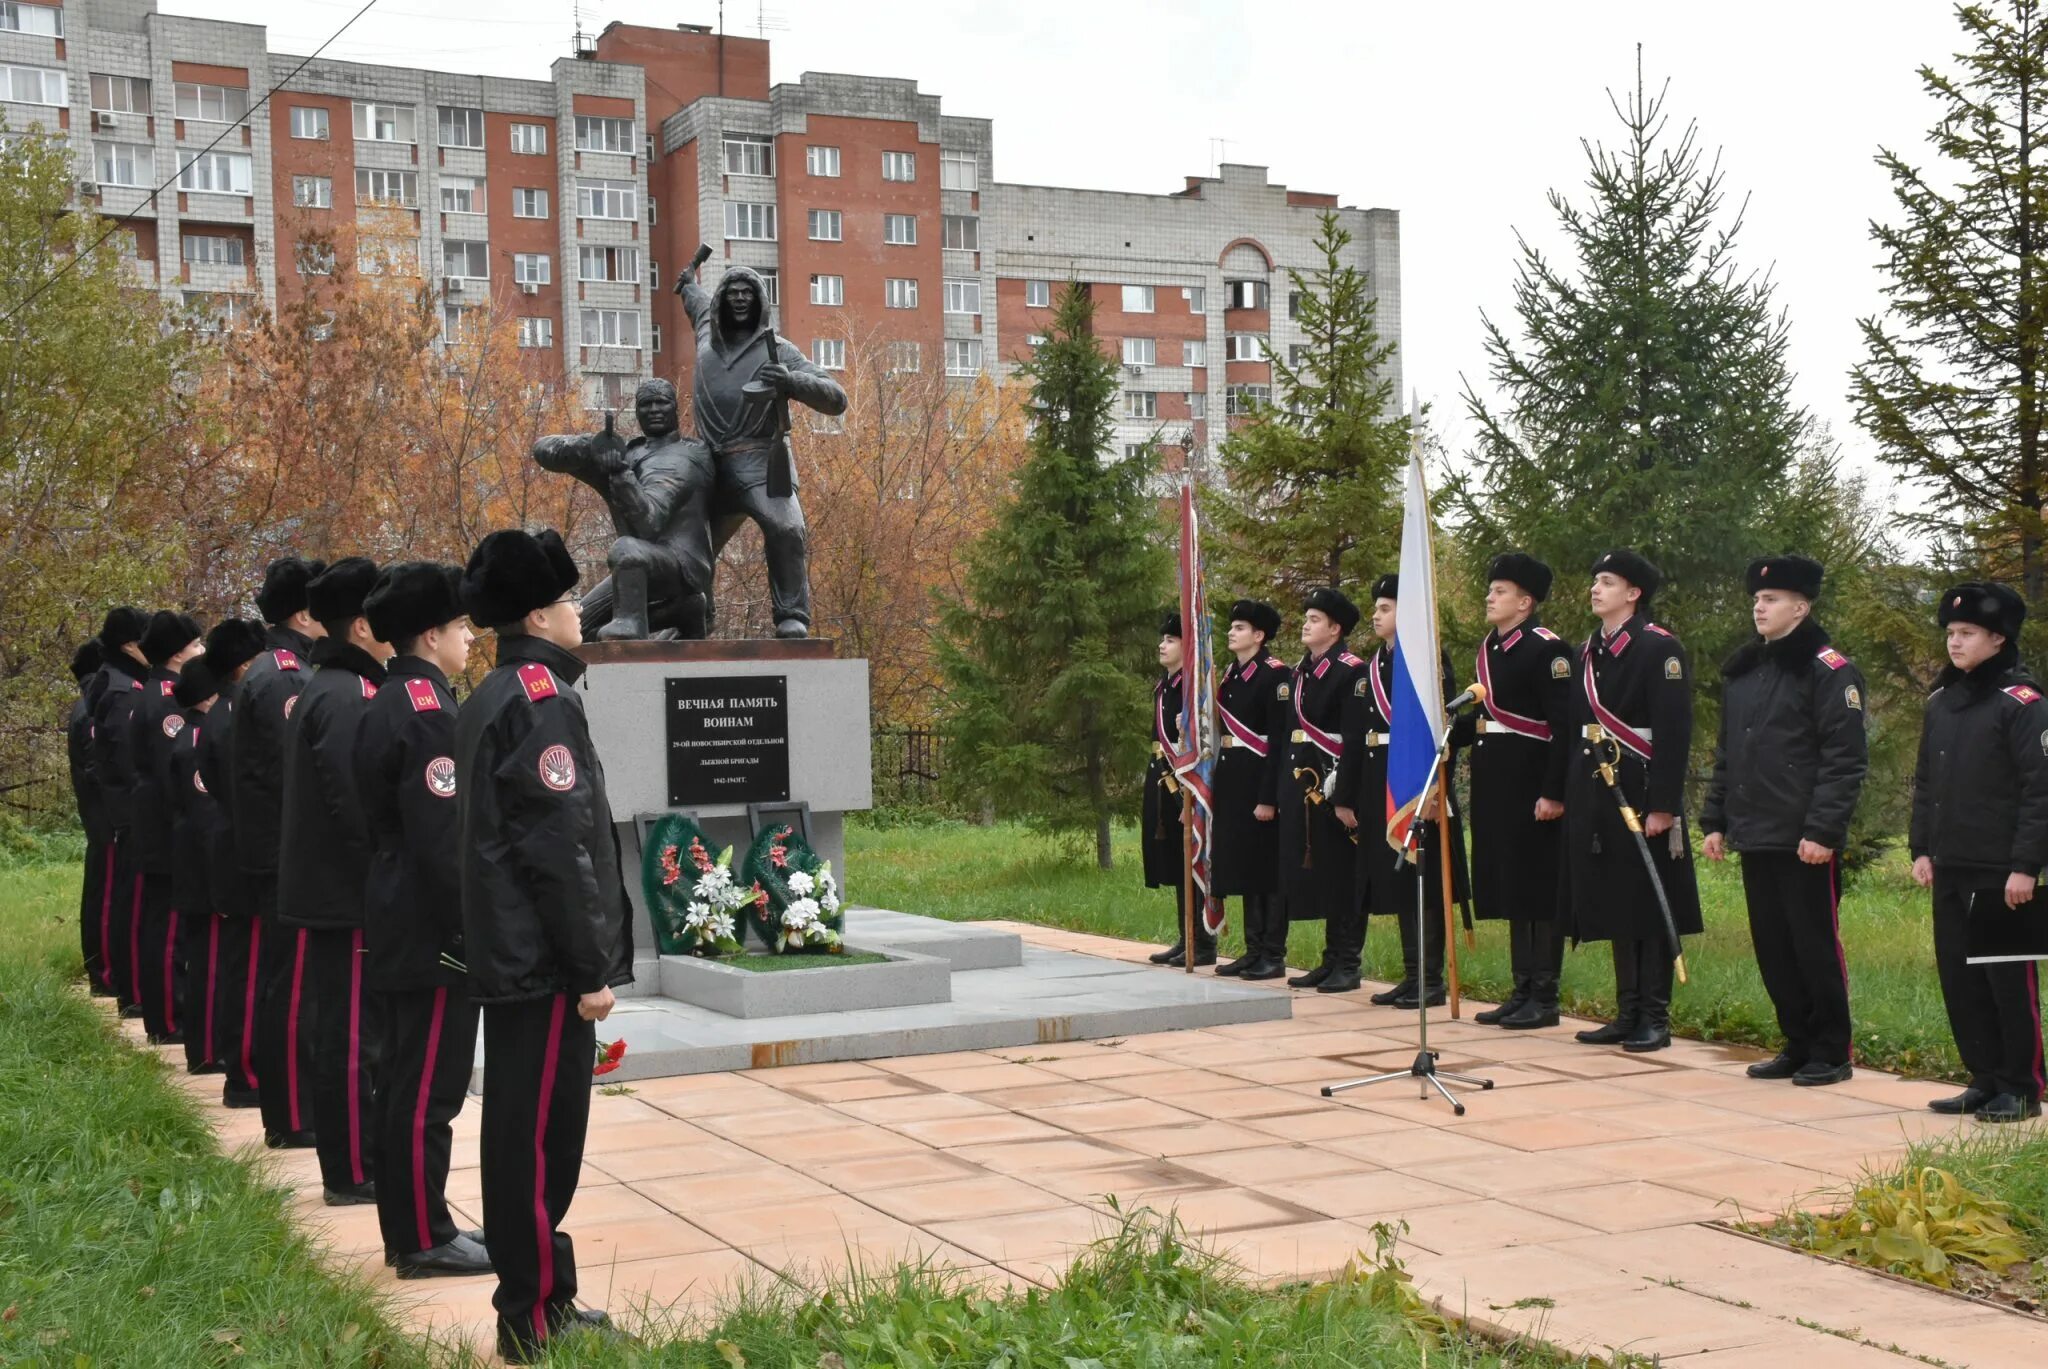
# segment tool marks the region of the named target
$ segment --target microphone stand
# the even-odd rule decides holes
[[[1438,1053],[1428,1048],[1429,995],[1425,965],[1418,965],[1418,1053],[1409,1068],[1325,1086],[1319,1092],[1326,1098],[1351,1089],[1410,1078],[1418,1080],[1418,1096],[1427,1101],[1431,1087],[1453,1106],[1455,1116],[1465,1116],[1466,1106],[1444,1085],[1444,1080],[1485,1090],[1494,1088],[1493,1080],[1437,1070]],[[1415,944],[1419,955],[1426,945],[1427,919],[1425,891],[1427,875],[1419,863],[1419,835],[1424,825],[1417,815],[1411,817],[1401,850],[1416,866]],[[1437,778],[1447,754],[1453,718],[1448,716],[1428,773],[1419,793],[1426,796],[1437,790]],[[1440,840],[1449,841],[1448,822],[1442,828]],[[1439,803],[1446,802],[1446,796],[1439,795]]]

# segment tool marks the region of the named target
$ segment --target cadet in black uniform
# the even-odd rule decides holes
[[[312,1034],[305,1016],[306,930],[278,924],[280,831],[286,745],[291,717],[310,674],[309,656],[313,642],[325,633],[307,609],[307,588],[326,563],[287,556],[271,563],[255,602],[267,626],[266,650],[252,662],[236,690],[228,769],[233,840],[251,914],[265,924],[257,931],[260,987],[254,1059],[267,1144],[274,1148],[313,1145],[313,1115],[310,1096]]]
[[[103,662],[91,688],[90,771],[94,787],[100,797],[112,855],[110,884],[101,909],[101,949],[103,966],[123,1017],[141,1016],[134,918],[140,891],[140,875],[133,864],[134,844],[131,838],[133,769],[127,755],[128,719],[142,690],[142,678],[149,670],[138,643],[150,619],[142,610],[124,606],[108,611],[101,630]]]
[[[1469,749],[1474,911],[1479,919],[1509,922],[1513,991],[1499,1007],[1476,1013],[1474,1021],[1520,1030],[1554,1026],[1559,1022],[1559,987],[1564,937],[1556,917],[1566,770],[1573,742],[1569,735],[1572,682],[1571,649],[1565,641],[1538,621],[1537,608],[1548,596],[1554,575],[1547,565],[1524,553],[1496,555],[1489,567],[1485,612],[1490,629],[1476,651],[1476,679],[1487,691],[1480,708],[1459,718],[1454,737]]]
[[[452,1143],[451,1122],[461,1108],[473,1065],[478,1016],[463,970],[459,874],[451,857],[456,842],[455,700],[449,680],[467,665],[472,634],[460,604],[460,567],[409,561],[385,567],[363,605],[373,634],[397,651],[386,667],[386,681],[363,718],[356,754],[356,785],[374,846],[364,897],[367,979],[386,1029],[376,1131],[377,1203],[387,1258],[401,1278],[490,1273],[485,1247],[456,1228],[444,1196]]]
[[[1213,803],[1211,885],[1215,897],[1239,896],[1246,954],[1217,968],[1216,974],[1262,980],[1284,976],[1287,920],[1278,900],[1279,869],[1277,812],[1283,789],[1281,771],[1287,755],[1292,724],[1292,675],[1268,647],[1282,625],[1279,610],[1269,603],[1240,599],[1232,607],[1226,643],[1236,660],[1218,686],[1219,753],[1212,774]]]
[[[262,624],[230,617],[208,631],[203,659],[219,690],[196,743],[196,779],[213,811],[205,827],[208,837],[206,881],[211,908],[221,922],[212,1029],[219,1058],[226,1074],[221,1102],[228,1108],[254,1107],[261,1103],[255,1068],[256,1017],[260,996],[260,954],[264,920],[256,916],[240,866],[233,836],[231,790],[231,749],[237,687],[266,645]]]
[[[1928,701],[1914,782],[1910,843],[1915,881],[1933,891],[1933,938],[1937,966],[1951,1027],[1971,1083],[1961,1094],[1929,1103],[1937,1113],[1974,1114],[1984,1122],[2014,1122],[2038,1116],[2048,1076],[2044,1068],[2037,960],[2024,959],[1969,965],[1973,938],[1996,942],[1999,924],[2013,922],[2019,909],[2038,926],[2037,887],[2048,858],[2048,711],[2040,684],[2019,660],[2018,639],[2027,608],[2018,593],[2001,584],[1969,582],[1943,592],[1937,620],[1946,631],[1949,661]],[[2039,950],[2040,933],[2026,933],[2023,949]]]
[[[1175,892],[1173,924],[1177,930],[1173,945],[1148,957],[1152,963],[1178,967],[1184,964],[1185,832],[1179,783],[1174,777],[1170,757],[1180,748],[1180,721],[1183,693],[1184,644],[1181,617],[1176,611],[1163,616],[1158,656],[1162,674],[1155,684],[1152,723],[1152,755],[1147,767],[1141,799],[1141,851],[1145,888],[1172,888]],[[1200,908],[1196,908],[1196,966],[1213,965],[1216,959],[1215,938],[1206,930]]]
[[[497,1283],[498,1349],[512,1363],[530,1363],[557,1335],[609,1325],[603,1313],[578,1311],[573,1242],[559,1227],[576,1191],[588,1125],[596,1026],[615,1005],[611,987],[632,982],[632,947],[614,823],[576,684],[583,672],[575,564],[553,529],[534,537],[513,529],[491,534],[474,551],[463,576],[463,603],[475,625],[498,631],[497,663],[460,712],[456,732],[457,814],[464,942],[472,991],[483,1006],[485,1073],[481,1136],[483,1207]]]
[[[184,725],[170,748],[168,801],[173,813],[171,894],[188,950],[179,982],[183,995],[177,1002],[177,1020],[182,1023],[188,1074],[222,1072],[215,994],[220,965],[221,921],[212,908],[209,852],[217,840],[218,810],[205,790],[198,768],[198,746],[220,687],[202,652],[185,661],[173,692]]]
[[[101,961],[99,925],[111,882],[111,853],[103,805],[91,773],[91,685],[103,662],[103,653],[97,638],[81,643],[71,659],[71,670],[80,693],[67,719],[67,747],[70,780],[86,844],[80,903],[80,944],[88,985],[93,996],[112,996]]]
[[[1339,589],[1324,586],[1305,597],[1301,639],[1306,652],[1289,679],[1293,708],[1280,784],[1277,824],[1278,858],[1288,919],[1325,921],[1325,951],[1318,967],[1288,980],[1291,987],[1338,993],[1360,987],[1359,964],[1365,938],[1356,885],[1357,852],[1348,829],[1336,818],[1333,801],[1338,766],[1344,754],[1342,732],[1345,707],[1367,663],[1347,649],[1344,639],[1359,621],[1359,610]]]
[[[1660,571],[1640,554],[1625,549],[1607,552],[1592,565],[1591,608],[1601,623],[1581,649],[1572,701],[1573,752],[1567,778],[1564,867],[1559,913],[1575,941],[1611,941],[1619,1009],[1612,1024],[1576,1034],[1585,1044],[1619,1044],[1632,1052],[1667,1048],[1675,956],[1648,873],[1615,799],[1596,769],[1619,746],[1617,781],[1643,824],[1645,838],[1680,935],[1702,931],[1696,874],[1685,832],[1684,784],[1692,730],[1691,667],[1685,650],[1673,633],[1651,621],[1646,604],[1662,581]]]
[[[367,822],[356,788],[355,756],[362,721],[384,678],[390,647],[376,640],[362,609],[378,570],[368,558],[349,557],[336,561],[307,585],[308,610],[326,630],[311,652],[314,670],[294,709],[285,757],[279,867],[288,879],[280,894],[279,924],[306,930],[305,986],[314,1035],[311,1092],[315,1138],[328,1205],[374,1203],[374,1107],[382,1031],[364,987],[364,891],[372,852]]]
[[[173,897],[173,825],[176,814],[169,756],[186,723],[174,696],[179,669],[203,649],[203,634],[197,622],[184,614],[159,610],[152,617],[139,645],[150,667],[128,719],[126,751],[134,778],[130,793],[134,869],[140,874],[139,925],[130,932],[139,959],[138,982],[146,1034],[155,1045],[184,1042],[178,1009],[182,1004],[191,937]]]
[[[1726,681],[1713,776],[1701,814],[1704,855],[1718,862],[1731,849],[1740,853],[1749,924],[1762,978],[1773,1002],[1786,1045],[1773,1060],[1750,1065],[1748,1076],[1811,1086],[1842,1082],[1852,1076],[1848,973],[1839,934],[1840,854],[1867,769],[1862,676],[1810,614],[1825,573],[1821,564],[1799,555],[1755,559],[1745,573],[1759,639],[1738,649],[1721,670]]]

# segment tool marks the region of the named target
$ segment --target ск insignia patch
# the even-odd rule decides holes
[[[1845,705],[1852,710],[1860,710],[1862,706],[1859,689],[1853,684],[1845,687]]]
[[[1369,679],[1361,678],[1354,683],[1354,694],[1358,697],[1366,697],[1370,694],[1371,685]]]
[[[1678,680],[1683,678],[1683,669],[1680,661],[1677,657],[1666,658],[1664,665],[1664,677],[1668,680]]]
[[[283,712],[286,719],[290,718],[296,703],[298,695],[294,694],[286,697],[283,704]]]
[[[542,783],[553,790],[564,792],[572,788],[577,777],[573,758],[567,747],[559,744],[548,747],[539,758],[538,769]]]
[[[1277,686],[1276,697],[1282,701],[1288,701],[1291,697],[1291,686],[1284,682]]]
[[[1553,658],[1550,668],[1550,674],[1552,679],[1569,679],[1571,668],[1568,658],[1561,656]]]
[[[175,739],[183,729],[186,723],[181,714],[173,713],[166,715],[162,723],[162,731],[166,737]]]
[[[450,756],[435,757],[426,766],[424,776],[426,787],[437,797],[453,797],[457,791],[457,774],[455,764]]]

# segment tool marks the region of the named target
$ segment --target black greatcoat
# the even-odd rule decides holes
[[[331,637],[314,643],[313,661],[317,668],[297,701],[285,755],[284,810],[280,836],[283,866],[292,870],[292,886],[280,895],[278,913],[283,925],[319,929],[352,929],[364,926],[364,890],[371,854],[369,831],[356,786],[356,752],[362,724],[385,676],[384,667],[359,648]]]
[[[1218,686],[1220,752],[1212,772],[1214,811],[1211,888],[1218,897],[1276,893],[1279,878],[1277,821],[1257,821],[1253,810],[1260,805],[1278,806],[1282,793],[1281,772],[1287,755],[1292,724],[1292,676],[1280,658],[1263,653],[1233,664]]]
[[[88,691],[93,703],[90,727],[92,777],[101,797],[102,809],[109,833],[126,830],[132,822],[132,790],[135,780],[132,760],[128,751],[130,714],[142,695],[142,678],[150,668],[121,649],[110,653]],[[133,852],[123,852],[123,862],[128,864]]]
[[[229,772],[230,814],[238,864],[243,871],[267,876],[278,870],[286,746],[290,719],[310,675],[309,658],[313,639],[275,624],[266,631],[267,650],[255,658],[236,689],[236,717],[232,732]],[[277,911],[264,896],[264,905],[251,910],[267,918]]]
[[[196,775],[215,810],[216,820],[207,827],[207,865],[212,912],[225,917],[247,917],[255,914],[240,873],[232,828],[232,738],[238,685],[224,685],[207,715],[196,743]]]
[[[103,802],[92,775],[92,701],[88,692],[83,692],[74,703],[67,721],[67,748],[70,779],[78,812],[89,846],[98,848],[110,839]],[[88,871],[88,882],[94,875]]]
[[[170,761],[172,750],[186,726],[185,716],[173,696],[177,676],[167,668],[153,667],[145,678],[127,722],[129,737],[126,748],[132,767],[133,784],[130,793],[134,867],[148,875],[168,878],[173,872],[173,826],[176,816]]]
[[[1178,671],[1155,682],[1152,758],[1147,767],[1143,792],[1140,830],[1145,888],[1181,887],[1184,869],[1182,800],[1179,790],[1166,787],[1172,770],[1167,756],[1180,745],[1179,719],[1183,673]]]
[[[371,987],[382,990],[461,988],[464,976],[441,961],[444,952],[459,965],[463,956],[459,875],[452,857],[456,838],[456,770],[454,761],[457,706],[445,676],[436,666],[415,656],[401,655],[389,662],[386,681],[362,721],[356,755],[358,792],[375,847],[365,892],[367,971]]]
[[[173,905],[187,916],[202,917],[214,914],[212,862],[225,823],[212,796],[208,793],[199,766],[200,749],[211,712],[183,711],[184,728],[170,749],[171,799],[175,814],[173,825]]]
[[[1909,848],[1913,857],[1930,857],[1938,871],[1969,881],[1972,887],[2002,888],[2007,874],[2039,875],[2048,862],[2048,701],[2039,682],[2020,664],[2010,643],[2000,654],[1969,673],[1945,666],[1925,707],[1923,732],[1915,770]],[[2038,893],[2027,909],[2038,909],[2044,895]]]
[[[1571,645],[1531,617],[1505,633],[1490,630],[1479,649],[1477,674],[1490,693],[1481,706],[1461,716],[1453,736],[1459,746],[1468,747],[1474,912],[1479,919],[1546,922],[1556,918],[1564,820],[1538,821],[1533,812],[1538,798],[1563,802],[1573,739],[1570,720],[1574,685]]]
[[[1393,651],[1381,645],[1355,683],[1344,713],[1344,762],[1339,772],[1337,800],[1353,808],[1358,820],[1356,852],[1359,894],[1365,913],[1413,918],[1415,903],[1415,879],[1419,870],[1428,872],[1424,887],[1425,908],[1441,915],[1443,904],[1438,823],[1427,823],[1413,863],[1387,841],[1387,770],[1390,752]],[[1453,799],[1451,815],[1453,893],[1459,899],[1469,895],[1462,822]],[[1456,682],[1446,653],[1440,663],[1442,695],[1446,703],[1456,694]]]
[[[1616,771],[1618,782],[1641,819],[1661,810],[1678,818],[1671,832],[1647,840],[1680,935],[1700,933],[1702,926],[1695,868],[1684,818],[1684,784],[1692,730],[1691,665],[1685,649],[1673,634],[1637,613],[1609,638],[1596,629],[1581,649],[1571,700],[1572,756],[1567,770],[1564,868],[1557,918],[1575,941],[1663,940],[1666,936],[1651,880],[1615,800],[1595,768],[1611,746],[1596,748],[1583,732],[1595,722],[1587,681],[1588,671],[1604,711],[1649,744],[1648,761],[1624,745]]]
[[[1290,738],[1279,776],[1278,859],[1290,922],[1350,917],[1356,910],[1356,848],[1333,810],[1335,801],[1319,801],[1325,780],[1336,770],[1343,753],[1342,731],[1345,707],[1367,665],[1341,641],[1320,658],[1305,656],[1293,672],[1294,717],[1281,721]]]

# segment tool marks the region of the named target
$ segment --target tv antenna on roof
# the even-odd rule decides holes
[[[789,26],[785,16],[781,11],[768,9],[764,0],[760,0],[757,9],[757,37],[764,39],[770,31],[778,32],[787,31]]]
[[[1228,149],[1234,140],[1213,136],[1209,139],[1211,155],[1211,177],[1220,177],[1220,166],[1222,159],[1228,155]]]

